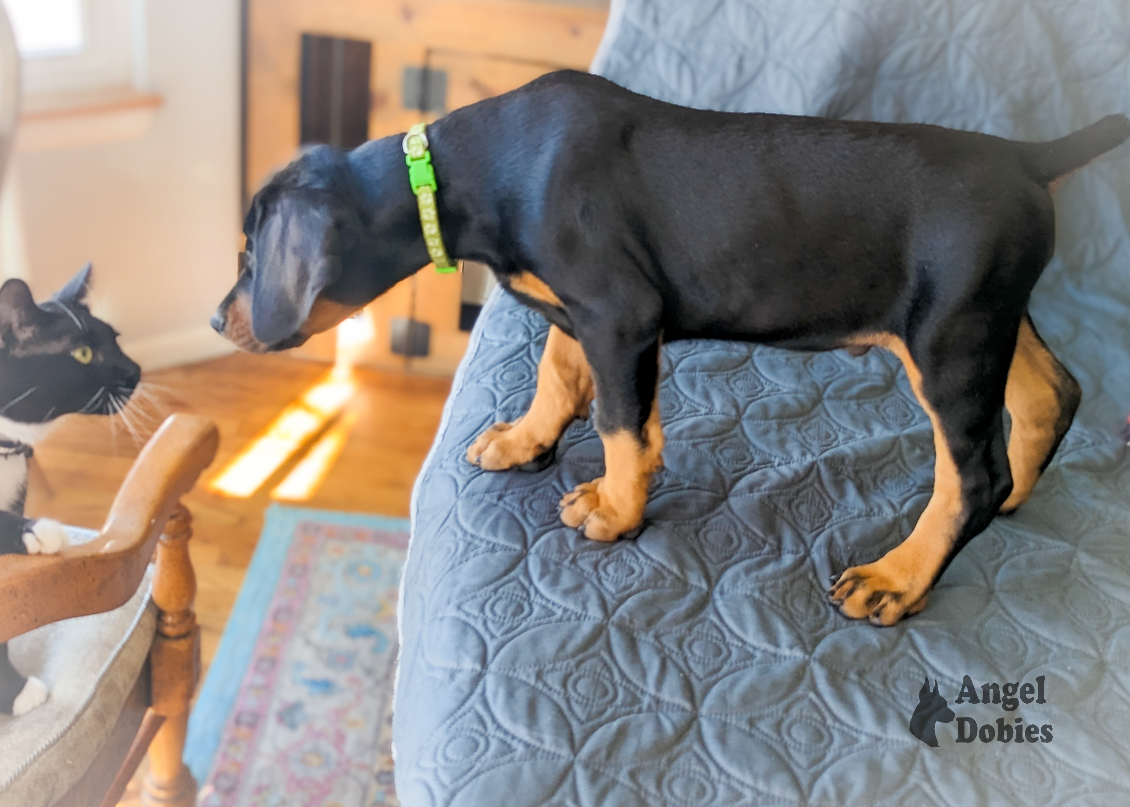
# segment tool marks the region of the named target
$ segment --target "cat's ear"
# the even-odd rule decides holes
[[[0,346],[8,350],[31,336],[42,312],[36,304],[29,288],[22,279],[13,278],[6,281],[0,288]]]
[[[85,304],[90,288],[90,283],[92,271],[92,264],[88,262],[69,282],[50,299],[64,303]]]

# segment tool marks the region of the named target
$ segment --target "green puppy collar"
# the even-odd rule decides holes
[[[419,214],[427,250],[438,273],[453,273],[458,269],[448,256],[440,231],[436,198],[438,187],[425,132],[425,124],[419,123],[410,128],[403,141],[403,149],[406,155],[410,184],[418,202]]]

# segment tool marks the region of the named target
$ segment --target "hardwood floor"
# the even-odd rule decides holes
[[[202,630],[204,665],[210,663],[258,539],[270,490],[286,472],[277,473],[253,498],[225,498],[205,491],[204,485],[234,453],[269,424],[278,412],[330,369],[328,365],[285,357],[236,354],[213,361],[147,374],[144,383],[151,393],[138,395],[126,414],[141,427],[140,442],[108,418],[68,417],[35,450],[44,478],[31,478],[27,515],[49,516],[74,525],[100,528],[117,490],[142,444],[168,413],[192,411],[214,419],[221,431],[219,457],[185,501],[194,516],[194,537],[190,545],[198,581],[197,614]],[[407,516],[412,485],[433,439],[450,386],[449,380],[357,369],[358,390],[349,406],[358,419],[335,466],[315,494],[300,506]]]

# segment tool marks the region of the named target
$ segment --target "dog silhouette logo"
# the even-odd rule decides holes
[[[909,726],[911,734],[929,746],[934,747],[939,746],[935,731],[937,722],[948,723],[955,719],[955,714],[949,707],[947,700],[939,694],[937,680],[931,690],[929,680],[927,676],[919,693],[919,702],[911,717]]]

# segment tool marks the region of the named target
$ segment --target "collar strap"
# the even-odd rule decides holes
[[[30,458],[34,453],[32,446],[21,442],[4,439],[0,439],[0,457],[6,457],[16,455],[21,455]]]
[[[458,269],[448,256],[440,231],[436,198],[438,187],[425,132],[425,124],[420,123],[411,127],[403,140],[403,149],[406,155],[410,184],[418,202],[419,214],[427,250],[438,273],[453,273]]]

